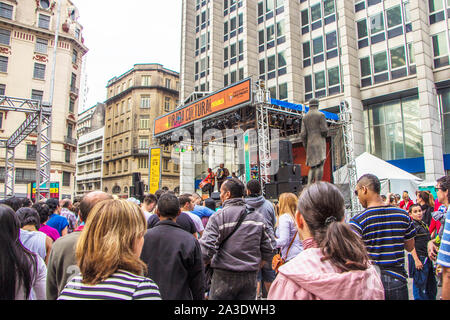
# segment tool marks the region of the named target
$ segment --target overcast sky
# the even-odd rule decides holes
[[[91,107],[97,103],[105,101],[107,81],[126,72],[137,63],[161,63],[164,67],[180,72],[181,10],[182,0],[73,0],[74,5],[79,9],[79,21],[83,28],[84,43],[88,48],[86,66],[88,93],[85,106],[87,108]],[[83,103],[80,99],[79,111],[83,111]]]

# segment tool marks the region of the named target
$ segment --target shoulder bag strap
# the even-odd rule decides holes
[[[235,233],[235,232],[240,226],[249,212],[247,211],[249,211],[246,207],[245,210],[243,214],[242,213],[235,227],[231,233],[223,240],[219,246],[220,249],[224,244],[231,236],[231,235]]]
[[[286,253],[286,257],[287,257],[290,249],[297,235],[298,231],[295,232],[297,233],[295,233],[293,238],[290,244]]]

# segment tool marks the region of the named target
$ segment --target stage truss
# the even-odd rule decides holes
[[[44,104],[37,100],[0,96],[0,111],[6,112],[20,112],[25,113],[26,119],[10,137],[8,140],[0,140],[0,146],[6,149],[5,159],[5,179],[4,198],[15,196],[15,148],[31,134],[37,133],[36,182],[36,200],[38,201],[42,198],[44,193],[50,193],[50,177],[51,145],[52,107]]]

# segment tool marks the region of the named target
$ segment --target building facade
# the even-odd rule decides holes
[[[431,181],[443,175],[450,167],[450,71],[449,58],[450,0],[357,0],[353,1],[333,0],[226,0],[218,1],[184,0],[182,14],[181,101],[185,101],[195,92],[213,92],[247,77],[264,80],[274,99],[305,104],[312,98],[320,98],[320,109],[338,113],[341,101],[347,101],[352,111],[355,156],[367,151],[407,171]]]
[[[159,147],[153,139],[153,128],[155,118],[176,108],[179,103],[179,74],[158,64],[137,64],[123,75],[111,79],[107,85],[107,94],[104,137],[105,141],[103,165],[103,191],[112,193],[125,198],[130,196],[130,188],[133,184],[133,173],[141,173],[141,179],[144,183],[144,191],[148,193],[149,177],[149,147]],[[162,186],[174,191],[179,189],[179,167],[171,161],[171,151],[169,147],[164,147],[162,154]]]
[[[56,25],[57,21],[57,1],[45,0],[41,1],[33,0],[16,1],[12,0],[1,0],[0,5],[0,95],[12,97],[50,102],[52,71],[52,63],[56,58],[55,86],[52,110],[51,182],[58,182],[60,198],[72,197],[74,188],[76,149],[75,129],[77,121],[79,88],[82,57],[87,51],[82,34],[82,26],[77,22],[78,10],[70,0],[60,0],[61,6],[60,25]],[[29,183],[36,182],[36,146],[37,134],[32,134],[15,149],[15,195],[26,197]],[[8,139],[18,128],[25,119],[25,113],[9,112],[0,112],[0,139]],[[2,171],[2,182],[4,182],[5,150],[0,150],[0,167]],[[53,51],[56,28],[60,30],[55,58]],[[3,195],[4,188],[2,184],[0,190]]]
[[[76,162],[76,184],[75,195],[80,197],[94,190],[102,190],[102,178],[104,138],[105,114],[105,104],[99,103],[79,114],[77,129],[77,134],[78,150]]]

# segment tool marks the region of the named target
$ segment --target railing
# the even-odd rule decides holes
[[[75,146],[77,146],[77,140],[71,137],[65,136],[64,139],[65,143]]]

